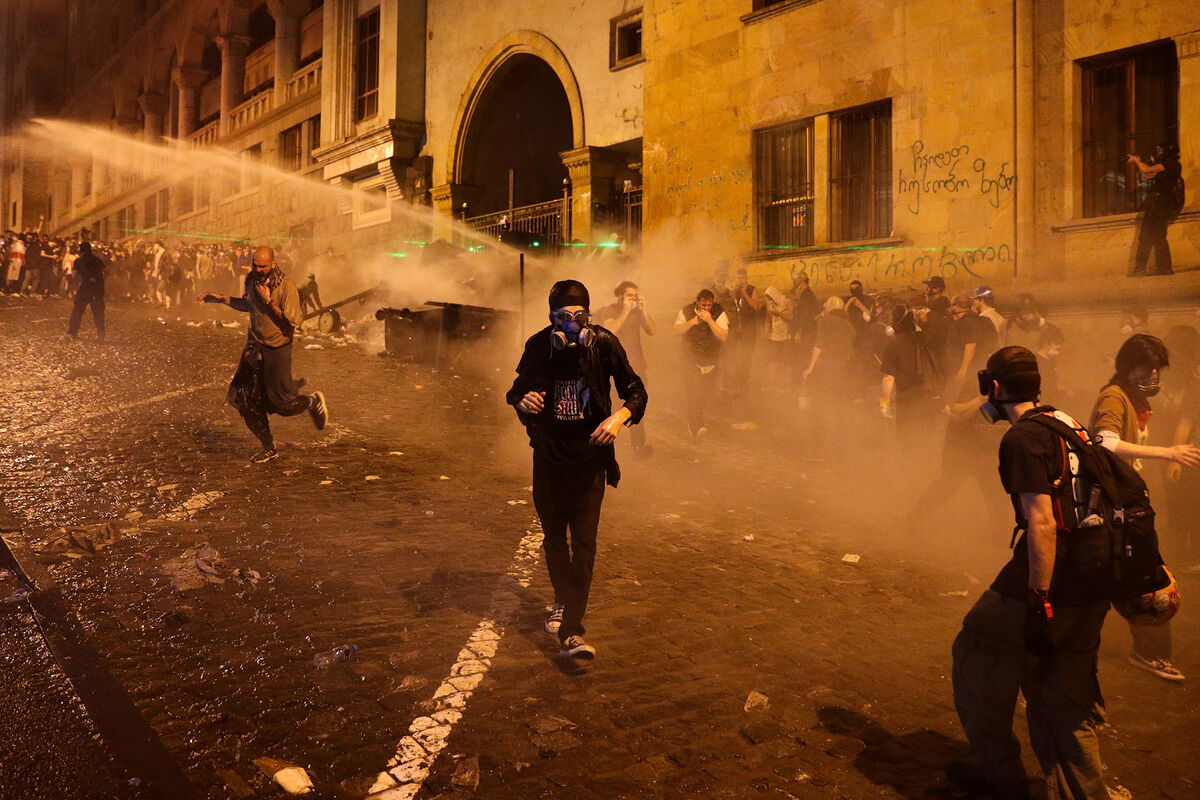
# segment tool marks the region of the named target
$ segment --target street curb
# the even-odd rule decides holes
[[[21,532],[0,498],[0,566],[11,570],[27,591],[26,597],[37,624],[38,630],[97,731],[117,773],[135,776],[142,781],[137,796],[167,800],[188,800],[195,797],[195,791],[181,768],[137,709],[121,684],[109,671],[102,658],[91,645],[76,615],[67,607],[47,570],[42,567],[25,544],[12,534]]]

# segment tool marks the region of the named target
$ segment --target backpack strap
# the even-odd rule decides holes
[[[1054,432],[1065,441],[1068,447],[1082,453],[1086,447],[1095,446],[1084,428],[1071,425],[1053,413],[1040,412],[1028,414],[1021,418],[1032,421]],[[1099,485],[1102,491],[1114,505],[1114,512],[1117,516],[1117,525],[1123,520],[1123,509],[1115,507],[1117,495],[1116,487],[1110,475],[1105,474],[1096,469],[1088,476]]]

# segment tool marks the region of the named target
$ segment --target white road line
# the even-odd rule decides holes
[[[189,519],[197,513],[211,505],[218,499],[224,496],[223,492],[211,491],[213,492],[199,492],[171,511],[163,515],[161,519],[172,522],[182,521]],[[146,524],[158,520],[149,520]]]
[[[472,633],[446,678],[432,696],[438,709],[429,716],[418,717],[411,723],[408,734],[397,745],[396,754],[367,793],[370,800],[411,800],[422,787],[438,755],[446,746],[454,725],[461,720],[468,701],[488,670],[504,632],[504,625],[511,619],[522,601],[519,592],[529,586],[533,571],[540,558],[542,534],[537,523],[522,539],[512,562],[493,595],[488,618],[481,621]]]
[[[73,425],[110,414],[117,413],[146,405],[164,401],[228,383],[229,378],[223,378],[202,384],[161,394],[153,397],[127,403],[117,406],[99,410],[85,414],[73,420]]]

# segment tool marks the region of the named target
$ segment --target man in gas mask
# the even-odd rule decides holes
[[[631,367],[623,348],[615,334],[589,321],[590,294],[581,282],[565,279],[554,284],[549,294],[550,324],[527,340],[514,383],[505,397],[527,429],[533,453],[533,499],[544,532],[543,545],[555,599],[544,627],[559,637],[561,658],[593,659],[597,651],[583,639],[583,624],[593,571],[599,518],[606,484],[616,487],[620,476],[613,444],[623,425],[638,424],[644,413],[647,398],[643,382]],[[610,379],[625,406],[615,412],[611,410]]]
[[[1038,403],[1041,382],[1035,354],[1024,347],[1006,346],[992,354],[978,376],[979,392],[987,397],[981,409],[990,422],[1007,420],[1011,426],[999,444],[999,473],[1014,508],[1017,525],[1012,557],[963,620],[962,629],[953,643],[953,685],[955,705],[970,746],[970,762],[953,764],[946,771],[951,780],[975,793],[1001,798],[1031,797],[1013,724],[1018,691],[1025,695],[1029,736],[1052,797],[1097,800],[1109,798],[1099,756],[1096,724],[1102,720],[1103,706],[1097,676],[1097,657],[1101,628],[1109,605],[1108,580],[1075,567],[1071,557],[1056,560],[1056,550],[1069,553],[1069,540],[1060,543],[1056,504],[1071,503],[1072,482],[1059,480],[1064,473],[1062,441],[1059,435],[1031,418],[1040,413],[1062,413]]]
[[[1163,459],[1182,466],[1195,466],[1200,460],[1200,450],[1189,444],[1166,447],[1148,445],[1151,409],[1149,400],[1160,392],[1160,372],[1168,366],[1169,351],[1161,340],[1149,334],[1137,333],[1127,339],[1116,354],[1114,374],[1100,392],[1092,411],[1088,429],[1099,443],[1141,472],[1144,459]],[[1128,661],[1135,666],[1168,681],[1182,681],[1185,676],[1172,662],[1171,625],[1167,623],[1153,626],[1129,624],[1134,647]]]

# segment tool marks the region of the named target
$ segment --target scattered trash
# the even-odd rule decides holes
[[[859,563],[861,556],[857,554],[845,554],[842,559],[843,562],[848,563]]]
[[[567,719],[553,715],[542,715],[533,720],[530,726],[536,734],[543,734],[558,730],[569,729],[573,729],[577,727],[575,723]]]
[[[290,794],[296,795],[309,793],[313,791],[314,787],[307,773],[303,768],[291,763],[267,757],[254,759],[253,763],[268,777]]]
[[[522,505],[527,505],[529,501],[523,500],[508,500],[507,504],[511,506]]]
[[[133,511],[125,516],[126,521],[135,522],[140,519],[144,516],[142,512],[138,511]]]
[[[757,430],[759,426],[756,422],[748,421],[747,422],[735,423],[731,426],[733,430],[744,431],[748,431]]]
[[[319,654],[314,657],[314,663],[319,669],[323,669],[335,663],[347,661],[353,654],[357,653],[358,649],[356,645],[350,644],[344,644],[336,647],[329,651]]]
[[[366,481],[376,481],[380,480],[380,476],[376,475],[367,475],[365,478]]]
[[[157,493],[163,493],[177,489],[178,489],[179,485],[177,484],[165,484],[157,487]]]
[[[457,789],[463,789],[474,792],[478,787],[479,781],[479,760],[477,756],[469,756],[460,759],[451,780],[452,785]]]
[[[309,344],[304,346],[304,350],[320,350],[325,348],[321,344],[317,344]]]
[[[424,386],[419,384],[415,385],[414,384],[414,389],[420,390],[424,388]]]
[[[185,324],[189,327],[201,327],[203,323],[193,321],[189,321]]]
[[[261,579],[261,574],[257,571],[253,569],[243,569],[239,568],[234,570],[233,577],[256,586]]]
[[[103,525],[96,525],[75,529],[69,532],[64,529],[59,529],[57,537],[51,540],[41,552],[49,554],[62,554],[74,557],[84,554],[92,555],[121,539],[121,531],[115,522],[110,522]]]
[[[330,485],[334,483],[334,481],[330,479],[326,479],[319,482],[319,485]]]
[[[435,512],[432,510],[426,510],[425,513],[426,516],[430,516],[431,517],[435,515]]]
[[[769,701],[767,696],[753,689],[749,694],[743,708],[747,712],[758,710],[766,710],[769,706]]]
[[[24,600],[28,595],[28,591],[23,587],[16,588],[11,595],[3,600],[5,602],[18,603]]]
[[[162,568],[163,573],[171,576],[172,587],[179,592],[201,588],[207,584],[221,584],[226,581],[219,573],[219,568],[224,562],[218,551],[205,543],[197,547],[186,549],[179,558],[167,562]]]
[[[748,534],[744,536],[743,535],[742,540],[745,541],[750,542],[755,541],[755,538],[753,534]]]
[[[429,681],[424,677],[417,675],[408,675],[397,684],[397,688],[402,691],[414,691],[419,690],[428,685]]]
[[[968,590],[958,590],[960,591],[938,592],[939,596],[948,597],[946,596],[964,597],[968,596]]]
[[[446,481],[450,480],[452,479],[448,476],[444,475],[440,475],[437,480]]]
[[[389,454],[391,456],[403,456],[404,454],[403,452],[399,451],[390,451]]]

